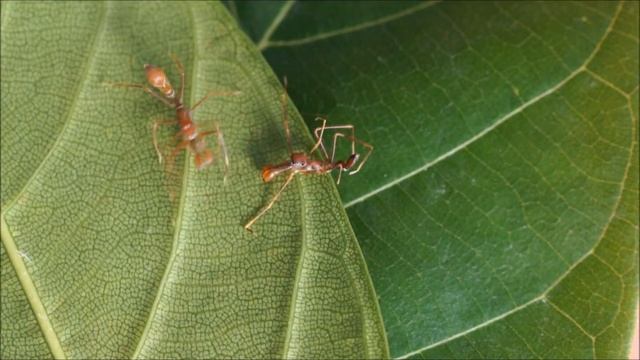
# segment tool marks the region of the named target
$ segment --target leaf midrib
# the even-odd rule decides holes
[[[32,310],[44,338],[52,354],[55,359],[65,359],[66,357],[57,334],[53,328],[51,321],[29,272],[22,258],[20,250],[18,249],[4,217],[0,217],[0,232],[3,245],[21,286]]]
[[[295,319],[297,298],[298,296],[299,286],[307,243],[306,242],[306,215],[306,208],[303,194],[301,178],[296,178],[296,183],[298,192],[301,211],[301,236],[300,253],[299,258],[296,263],[296,269],[290,303],[290,309],[288,317],[287,326],[283,347],[282,356],[283,359],[288,359],[290,343],[291,341],[292,331]]]
[[[155,299],[145,323],[145,327],[136,346],[131,358],[138,359],[150,332],[165,288],[172,273],[177,255],[178,246],[182,229],[183,216],[187,201],[187,192],[190,169],[190,159],[189,152],[185,149],[183,156],[184,160],[182,170],[183,170],[180,188],[180,200],[178,204],[178,210],[174,224],[174,233],[171,250],[164,273],[159,283]],[[193,52],[192,57],[191,72],[189,77],[191,86],[189,104],[193,104],[193,98],[195,94],[195,84],[197,71],[196,67],[198,55],[197,50],[198,43],[196,25],[193,14],[193,7],[187,4],[188,11],[193,43],[192,46]],[[186,84],[181,84],[186,90]]]
[[[71,122],[77,106],[79,95],[86,84],[93,64],[98,45],[105,32],[108,17],[111,7],[111,2],[106,2],[102,9],[102,15],[96,32],[92,40],[87,57],[71,102],[65,117],[64,123],[55,140],[45,156],[21,189],[13,199],[7,202],[7,207],[3,206],[0,213],[1,230],[2,234],[1,239],[22,288],[27,298],[38,323],[43,336],[54,358],[63,359],[67,358],[59,338],[52,324],[31,276],[21,257],[6,220],[6,214],[23,195],[42,170],[49,159],[58,147]],[[2,31],[8,22],[6,11],[10,3],[6,3],[2,16]]]

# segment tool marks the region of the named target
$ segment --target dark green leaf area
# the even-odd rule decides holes
[[[287,4],[283,1],[246,0],[248,1],[225,1],[224,3],[231,14],[237,18],[245,19],[240,25],[250,38],[257,43],[261,40],[261,36],[267,32],[272,19],[276,18],[278,14]]]
[[[327,115],[331,124],[354,123],[357,136],[376,146],[371,159],[357,176],[343,178],[340,192],[365,255],[380,301],[393,357],[624,357],[628,350],[637,298],[638,212],[638,2],[543,3],[405,3],[407,7],[382,14],[362,9],[341,27],[312,31],[301,37],[299,14],[305,14],[309,30],[332,22],[321,19],[322,7],[309,3],[294,4],[269,40],[260,44],[267,59],[281,76],[288,75],[290,92],[312,128],[316,127],[315,114]],[[563,342],[552,340],[564,332]]]
[[[403,326],[399,320],[397,331],[389,330],[390,342],[402,344],[408,348],[418,347],[420,342],[435,343],[473,327],[491,321],[528,303],[545,300],[557,281],[564,278],[572,291],[559,291],[572,298],[586,291],[579,289],[580,267],[574,269],[599,241],[622,195],[620,182],[628,171],[631,136],[630,110],[621,96],[590,77],[582,74],[555,94],[526,110],[467,148],[423,173],[379,194],[368,204],[357,204],[349,209],[367,257],[393,265],[394,271],[370,265],[380,297],[387,324],[394,326],[394,319],[411,320],[416,326]],[[598,327],[587,334],[594,336],[611,323],[614,312],[622,300],[621,291],[611,291],[607,280],[613,275],[607,268],[597,268],[600,279],[592,284],[611,297],[597,307],[608,314],[597,314],[600,324],[590,319],[573,320]],[[567,130],[586,121],[579,114],[603,108],[598,102],[583,99],[606,98],[602,93],[609,93],[616,105],[603,121],[589,126],[578,139]],[[564,129],[558,128],[558,118],[537,116],[543,107],[553,107],[562,116]],[[410,286],[419,296],[392,297],[386,302],[385,292],[397,292]],[[575,92],[585,88],[592,89],[585,97],[573,98]],[[388,215],[386,221],[367,221],[381,212]],[[429,332],[417,335],[414,328],[429,327]],[[387,241],[389,233],[402,233],[392,242]],[[568,311],[583,311],[573,302]],[[604,160],[595,170],[594,158]],[[445,319],[459,318],[460,324]],[[425,307],[432,311],[416,311]]]
[[[415,11],[395,20],[370,27],[304,43],[278,44],[266,48],[265,55],[278,74],[288,76],[292,96],[312,127],[319,126],[313,119],[315,114],[326,114],[332,124],[348,123],[356,125],[356,135],[375,145],[375,152],[370,162],[357,177],[347,177],[339,187],[345,204],[364,198],[370,193],[425,166],[486,129],[497,121],[558,83],[581,66],[603,34],[615,9],[614,3],[602,9],[582,6],[543,6],[506,3],[465,5],[443,2],[428,7],[415,5]],[[278,35],[287,30],[285,20]]]
[[[518,313],[508,316],[493,326],[481,329],[467,336],[461,337],[439,346],[427,352],[413,355],[408,358],[439,358],[443,359],[470,358],[589,358],[593,356],[590,340],[582,333],[576,330],[571,321],[554,311],[550,305],[543,303],[536,303]],[[562,338],[562,342],[550,342],[549,339]],[[509,343],[500,339],[510,339]]]

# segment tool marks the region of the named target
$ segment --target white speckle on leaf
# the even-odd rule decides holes
[[[26,251],[20,250],[18,252],[20,256],[28,262],[31,263],[32,261],[32,260],[29,256]]]
[[[434,188],[434,193],[438,195],[439,196],[444,195],[447,191],[446,186],[443,184],[442,184],[435,189]]]

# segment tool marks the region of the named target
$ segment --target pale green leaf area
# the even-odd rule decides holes
[[[262,5],[239,2],[235,12],[278,75],[288,77],[290,94],[311,128],[316,127],[315,114],[326,114],[331,124],[350,123],[356,126],[356,135],[375,146],[372,157],[360,174],[344,178],[339,188],[350,219],[360,243],[378,295],[392,356],[404,358],[625,358],[629,349],[638,298],[638,2],[375,2],[309,2],[282,3],[270,26],[254,26],[252,19],[275,11],[262,12]]]
[[[273,209],[248,232],[242,227],[270,198],[283,183],[283,179],[264,186],[259,171],[264,164],[285,161],[288,155],[282,125],[281,86],[264,60],[221,4],[201,2],[59,2],[33,3],[1,2],[2,167],[2,304],[0,345],[2,358],[316,358],[320,357],[379,358],[388,356],[385,334],[373,289],[359,248],[331,179],[327,175],[296,178]],[[109,82],[145,82],[143,64],[152,63],[165,68],[174,86],[180,81],[169,55],[174,53],[184,64],[186,72],[186,102],[192,104],[210,90],[243,92],[240,96],[213,97],[194,113],[194,121],[204,129],[212,129],[216,120],[223,130],[231,165],[225,184],[220,159],[211,167],[197,173],[191,155],[180,157],[173,177],[159,164],[150,138],[153,119],[175,119],[173,111],[138,89],[113,88]],[[313,142],[294,106],[289,106],[294,146],[306,150]],[[161,141],[169,152],[176,127],[161,132]]]

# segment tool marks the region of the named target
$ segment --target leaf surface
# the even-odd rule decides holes
[[[388,356],[381,320],[365,264],[331,179],[323,175],[296,179],[273,209],[254,226],[255,236],[242,227],[273,195],[283,181],[262,185],[260,167],[288,159],[279,98],[282,91],[273,73],[220,4],[176,2],[105,2],[33,3],[1,2],[2,43],[2,326],[1,339],[2,358],[226,358],[327,357],[378,358]],[[151,140],[152,119],[175,119],[175,113],[140,90],[111,87],[110,82],[144,82],[142,65],[149,62],[164,68],[175,86],[179,78],[168,54],[176,54],[185,65],[187,103],[193,104],[209,90],[243,92],[240,96],[212,98],[199,107],[193,118],[204,129],[211,129],[215,120],[223,129],[232,167],[225,185],[220,162],[202,172],[195,171],[191,154],[179,158],[177,180],[167,174],[158,162]],[[312,141],[293,106],[289,106],[295,147],[306,150]],[[161,133],[165,144],[177,129]]]
[[[393,357],[472,358],[624,358],[630,345],[638,294],[638,2],[541,3],[523,2],[472,3],[468,2],[318,2],[282,5],[271,26],[252,27],[255,21],[242,21],[262,14],[261,4],[236,3],[238,17],[278,74],[288,76],[291,95],[312,128],[314,113],[327,114],[331,123],[354,123],[358,136],[376,146],[371,159],[358,175],[344,179],[339,189],[361,245],[378,294]]]

